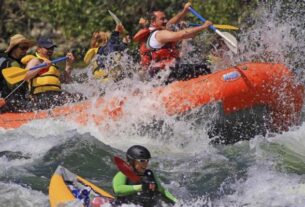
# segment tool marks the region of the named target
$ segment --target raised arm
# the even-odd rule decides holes
[[[211,24],[212,26],[212,22],[208,21],[206,21],[203,25],[191,28],[189,28],[175,32],[166,30],[162,30],[157,32],[156,35],[156,40],[161,43],[164,44],[170,42],[176,42],[185,39],[191,38],[201,31],[208,28]]]
[[[68,52],[66,56],[68,57],[63,75],[62,80],[64,83],[68,83],[72,81],[71,73],[73,69],[72,66],[75,60],[75,59],[74,55],[70,52]]]
[[[190,4],[189,2],[185,4],[183,10],[173,17],[168,21],[167,25],[176,24],[178,23],[185,17],[189,10],[188,8],[191,6],[191,2]]]

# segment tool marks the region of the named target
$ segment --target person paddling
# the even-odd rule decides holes
[[[122,24],[117,24],[114,31],[110,34],[107,32],[94,32],[91,42],[91,48],[87,52],[84,58],[84,62],[87,64],[91,63],[93,74],[95,78],[99,78],[106,81],[110,79],[116,81],[121,79],[123,75],[123,70],[119,67],[115,67],[119,61],[121,56],[121,52],[127,49],[128,40],[126,36],[122,39],[120,38],[120,34],[126,30]],[[108,58],[110,54],[112,56]],[[106,62],[110,62],[107,65]],[[110,61],[107,60],[110,59]]]
[[[8,96],[17,85],[12,85],[7,82],[2,74],[2,70],[6,68],[13,67],[25,67],[21,60],[26,54],[29,49],[35,45],[35,42],[26,38],[26,37],[20,34],[16,34],[11,37],[9,42],[9,46],[7,48],[4,53],[0,53],[0,97],[4,98]],[[0,113],[8,112],[12,112],[23,111],[25,108],[25,102],[29,101],[26,99],[27,89],[27,84],[23,84],[5,101],[0,109]]]
[[[169,78],[173,80],[176,79],[184,79],[185,74],[190,75],[196,76],[196,74],[200,73],[200,68],[194,65],[183,65],[179,64],[180,52],[178,48],[178,43],[183,40],[195,37],[199,32],[208,28],[213,22],[207,21],[202,25],[191,28],[183,29],[179,31],[172,31],[172,25],[179,23],[187,14],[192,3],[186,3],[182,11],[168,21],[164,12],[162,11],[156,11],[152,12],[151,17],[151,22],[150,27],[141,30],[133,37],[134,41],[139,42],[140,46],[141,63],[148,71],[151,77],[153,76],[161,70],[171,66],[172,73]],[[204,65],[201,65],[203,73],[205,71],[209,72],[208,68]]]
[[[92,60],[97,53],[99,48],[105,46],[107,43],[109,39],[110,34],[106,32],[101,31],[97,31],[93,33],[90,43],[90,47],[88,51],[86,53],[84,57],[84,63],[88,65]]]
[[[134,174],[140,178],[138,182],[134,182],[121,171],[118,172],[113,179],[113,188],[118,204],[131,203],[147,207],[149,206],[153,206],[157,203],[160,198],[165,200],[165,201],[173,204],[177,202],[177,199],[167,190],[162,186],[160,180],[152,170],[148,169],[148,165],[151,155],[148,149],[143,146],[139,145],[134,145],[128,149],[126,155],[127,161],[131,167]]]
[[[124,38],[120,38],[120,34],[124,34],[125,29],[121,22],[120,24],[115,25],[115,30],[111,33],[110,38],[107,43],[103,46],[99,48],[97,53],[98,55],[97,59],[97,63],[101,72],[103,72],[104,76],[102,77],[106,80],[118,81],[124,78],[125,74],[124,68],[121,65],[121,61],[123,54],[124,51],[126,50],[129,43],[129,36],[125,34]]]
[[[53,42],[52,40],[45,37],[41,37],[37,42],[38,47],[37,47],[35,56],[29,59],[27,64],[26,69],[29,69],[42,63],[46,63],[48,67],[41,68],[34,70],[29,70],[26,74],[24,80],[29,81],[29,87],[33,105],[32,109],[36,110],[43,109],[48,109],[52,107],[62,105],[71,102],[81,101],[82,97],[78,94],[71,94],[61,89],[61,81],[68,83],[72,80],[71,75],[72,69],[72,65],[74,61],[74,57],[72,53],[68,52],[66,55],[68,58],[66,62],[66,66],[63,74],[59,71],[58,66],[51,63],[52,58],[54,50],[57,46]]]

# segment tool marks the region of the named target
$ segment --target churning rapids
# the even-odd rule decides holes
[[[168,116],[162,111],[157,114],[151,114],[149,109],[159,100],[140,100],[131,98],[126,105],[128,113],[120,122],[107,122],[107,130],[101,130],[104,126],[89,125],[85,126],[80,126],[68,120],[54,120],[50,119],[35,121],[13,130],[0,130],[0,206],[40,206],[49,206],[48,195],[48,187],[50,178],[56,168],[60,164],[77,174],[88,179],[111,193],[111,181],[117,170],[112,161],[114,154],[124,157],[124,153],[128,147],[134,144],[141,144],[146,146],[151,150],[153,158],[150,164],[153,169],[159,173],[163,182],[179,200],[178,206],[293,206],[305,207],[305,104],[303,108],[302,123],[282,133],[269,133],[265,136],[256,136],[249,141],[242,141],[232,145],[210,145],[207,130],[206,123],[196,127],[192,124],[193,120],[178,120]],[[305,84],[305,63],[304,59],[305,37],[304,17],[305,1],[293,1],[298,3],[283,0],[269,5],[260,5],[248,22],[243,23],[242,30],[238,35],[239,41],[240,55],[236,57],[231,56],[231,66],[242,62],[261,61],[267,61],[283,63],[293,70],[301,83]],[[138,88],[143,92],[148,91],[155,83],[148,85],[134,79],[125,80],[117,84],[102,85],[98,82],[93,80],[89,83],[76,83],[65,87],[70,91],[80,91],[90,97],[98,96],[100,88],[105,92],[105,98],[123,95]],[[158,132],[142,133],[141,123],[149,123],[157,117],[165,121]],[[136,104],[140,101],[148,106],[144,109],[139,109]],[[130,68],[130,61],[123,59],[122,64]],[[264,55],[267,49],[268,56]]]

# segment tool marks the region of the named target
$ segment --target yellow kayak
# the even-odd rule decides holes
[[[76,206],[99,206],[103,204],[110,203],[113,201],[113,196],[90,182],[84,179],[73,173],[59,165],[55,172],[51,178],[49,189],[49,198],[51,207]]]

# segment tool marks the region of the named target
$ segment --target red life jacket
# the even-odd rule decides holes
[[[140,43],[139,49],[141,58],[141,65],[148,67],[152,62],[152,60],[155,64],[151,66],[154,67],[163,68],[167,65],[171,63],[177,58],[179,57],[179,52],[177,48],[177,46],[175,42],[165,44],[162,48],[158,49],[151,49],[147,47],[147,41],[149,37],[152,33],[156,31],[155,29],[153,30],[146,28],[139,31],[134,35],[133,40]]]

